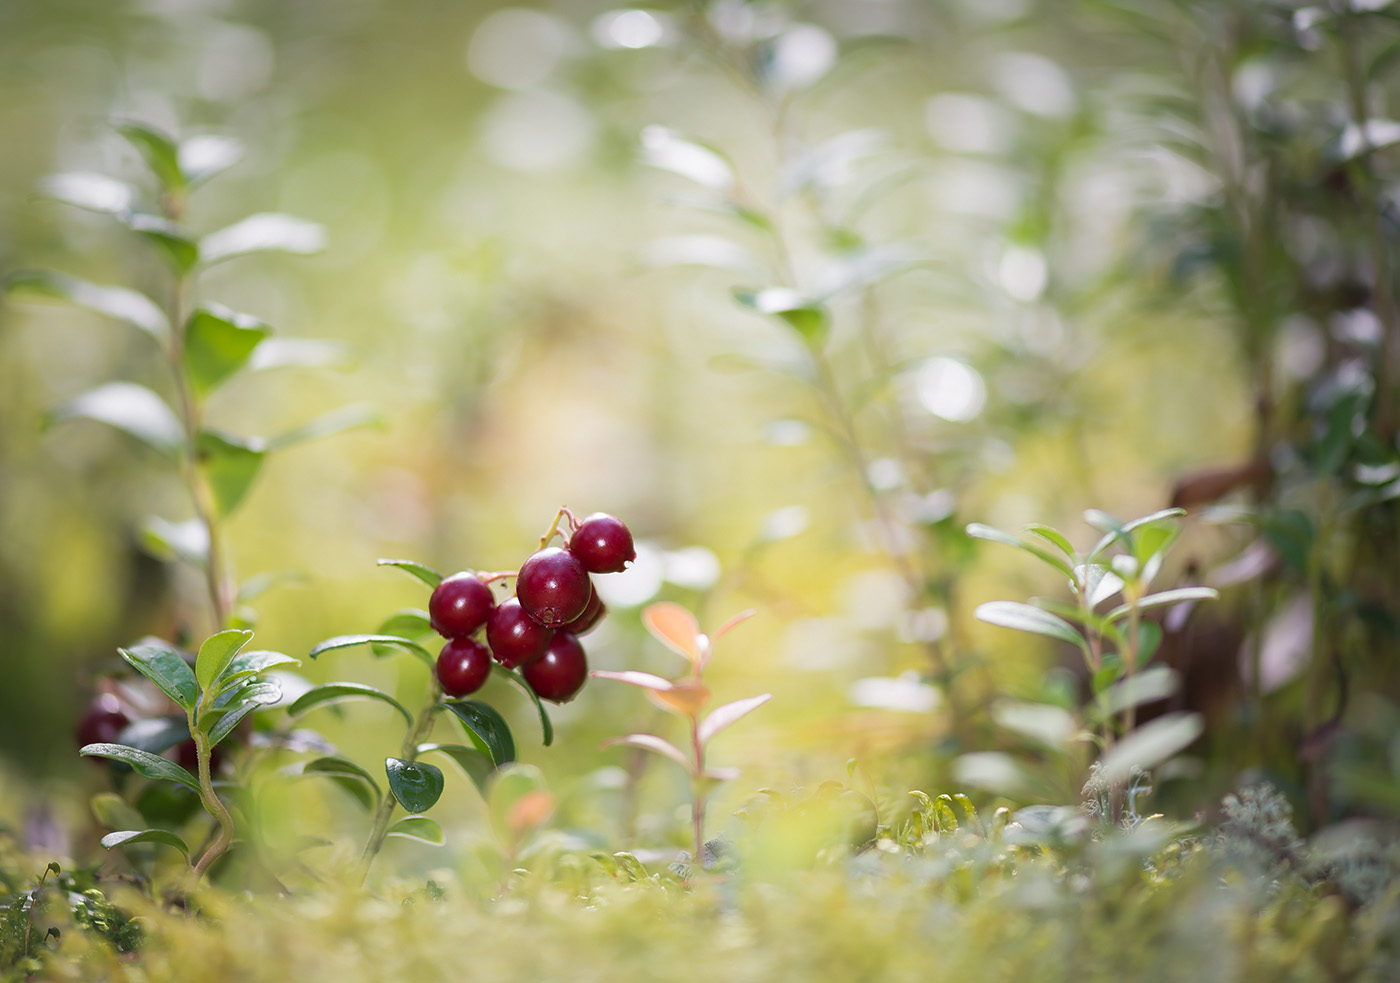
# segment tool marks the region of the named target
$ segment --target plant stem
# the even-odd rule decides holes
[[[211,762],[212,749],[207,735],[196,725],[195,712],[188,712],[189,729],[196,746],[202,806],[219,821],[220,829],[218,837],[203,854],[193,868],[194,881],[196,886],[212,864],[227,851],[233,840],[234,828],[232,816],[213,789]]]
[[[383,795],[377,808],[372,829],[361,857],[356,884],[363,884],[375,858],[382,848],[396,804],[396,800],[391,790]],[[433,677],[428,697],[402,743],[399,757],[406,762],[416,761],[419,745],[431,730],[434,714],[438,707],[442,692],[438,681]]]
[[[704,838],[703,829],[705,805],[707,794],[704,788],[704,748],[699,736],[699,714],[691,714],[690,719],[691,740],[694,763],[694,770],[692,776],[692,813],[693,839],[692,870],[703,870],[703,858]]]

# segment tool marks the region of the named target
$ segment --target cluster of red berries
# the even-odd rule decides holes
[[[632,536],[626,525],[611,515],[596,513],[579,522],[566,512],[572,529],[566,547],[545,546],[528,558],[515,575],[515,595],[497,604],[493,592],[481,575],[466,571],[444,579],[433,592],[428,605],[432,628],[448,639],[436,663],[436,675],[444,693],[457,698],[477,691],[488,678],[492,659],[509,669],[518,669],[537,697],[559,703],[568,702],[580,691],[589,674],[584,652],[577,638],[595,627],[606,611],[594,589],[590,574],[621,572],[636,556]],[[485,645],[475,637],[484,626]]]

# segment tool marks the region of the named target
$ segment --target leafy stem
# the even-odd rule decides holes
[[[442,690],[435,674],[431,681],[428,696],[405,736],[399,756],[404,762],[413,763],[417,758],[419,746],[431,731],[434,715],[440,705]],[[391,792],[382,797],[377,807],[372,828],[361,858],[358,870],[357,883],[362,885],[375,858],[382,848],[397,802],[395,795]]]

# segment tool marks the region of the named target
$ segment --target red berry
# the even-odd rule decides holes
[[[629,563],[637,558],[632,536],[626,525],[613,516],[603,513],[595,513],[584,519],[569,541],[569,549],[591,573],[611,573],[623,571]]]
[[[487,621],[486,636],[492,654],[497,661],[507,668],[515,668],[539,658],[544,652],[554,634],[553,630],[540,625],[527,614],[517,598],[509,598],[493,609]]]
[[[568,702],[579,692],[587,678],[588,668],[583,648],[573,635],[563,632],[557,632],[543,655],[522,669],[522,675],[538,697],[558,703]]]
[[[587,606],[579,616],[566,624],[560,626],[558,630],[577,636],[585,634],[594,628],[606,613],[606,608],[598,594],[593,590]]]
[[[494,605],[494,597],[489,587],[471,572],[461,572],[441,581],[432,593],[428,604],[431,626],[440,634],[447,638],[469,637],[484,624]]]
[[[443,691],[453,697],[465,696],[481,688],[490,674],[491,656],[486,646],[469,637],[451,639],[443,647],[436,663],[436,674]]]
[[[556,627],[573,620],[582,614],[588,603],[591,591],[591,583],[583,563],[568,550],[557,547],[548,547],[534,554],[521,566],[516,583],[516,595],[525,611],[538,622],[547,627]]]
[[[101,694],[92,700],[79,721],[76,731],[76,738],[80,747],[96,743],[114,743],[117,737],[131,722],[117,698],[110,694]]]

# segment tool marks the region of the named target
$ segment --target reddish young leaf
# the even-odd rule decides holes
[[[671,759],[685,768],[688,772],[693,770],[693,764],[686,757],[682,751],[666,740],[652,735],[638,733],[604,741],[601,746],[604,749],[616,746],[629,746],[651,751]]]
[[[693,662],[699,659],[701,650],[696,640],[700,634],[698,624],[692,614],[680,605],[670,602],[660,602],[649,606],[643,611],[642,622],[650,633],[669,648]]]
[[[599,670],[589,673],[592,678],[608,679],[625,683],[656,691],[666,691],[672,689],[675,684],[661,677],[648,673],[630,670],[620,671],[607,671]]]
[[[699,740],[704,743],[721,730],[729,726],[750,712],[771,699],[771,694],[767,693],[725,704],[712,711],[700,725],[698,729]]]

